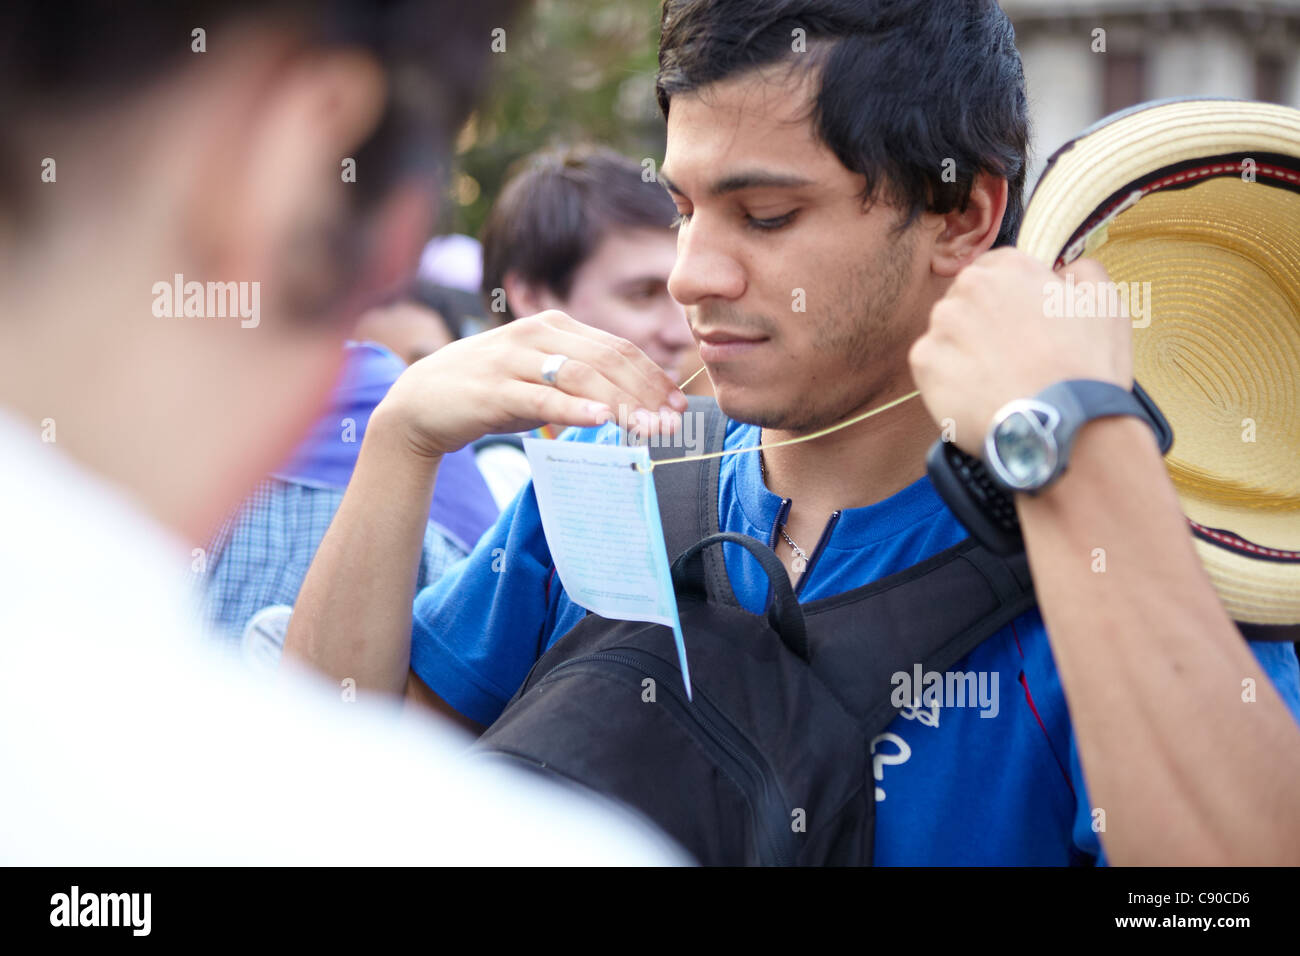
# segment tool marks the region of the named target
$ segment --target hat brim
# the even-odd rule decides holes
[[[1270,104],[1225,100],[1178,100],[1136,107],[1096,125],[1054,154],[1027,207],[1017,247],[1058,269],[1084,253],[1100,260],[1125,291],[1147,285],[1146,315],[1135,326],[1134,373],[1174,425],[1175,443],[1166,461],[1195,538],[1196,548],[1227,610],[1238,621],[1261,624],[1300,624],[1300,111]]]

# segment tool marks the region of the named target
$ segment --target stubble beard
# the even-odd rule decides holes
[[[910,227],[883,247],[875,261],[864,263],[849,275],[843,290],[831,299],[834,304],[819,324],[811,348],[818,369],[828,371],[807,382],[798,393],[803,400],[767,414],[746,416],[755,424],[768,429],[804,435],[836,424],[876,399],[898,377],[897,361],[906,362],[908,332],[899,308],[908,285],[916,236]]]

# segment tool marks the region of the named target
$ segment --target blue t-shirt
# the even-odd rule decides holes
[[[1033,609],[985,641],[951,670],[985,675],[985,706],[904,708],[872,745],[878,760],[874,863],[878,865],[1058,865],[1100,861],[1102,854],[1064,697],[1041,616]],[[501,713],[540,655],[582,619],[586,611],[569,600],[554,572],[531,483],[527,484],[470,556],[416,596],[411,665],[432,690],[463,714],[485,725]],[[938,497],[927,477],[872,506],[842,511],[798,585],[801,602],[838,594],[910,567],[965,539],[965,530]],[[764,486],[756,454],[738,454],[720,459],[719,527],[771,542],[782,499]],[[1294,715],[1300,720],[1300,670],[1291,644],[1258,642],[1250,646]],[[755,559],[740,547],[724,544],[728,574],[737,599],[752,612],[762,613],[769,582]],[[754,447],[759,440],[759,428],[730,421],[725,435],[726,448]],[[567,432],[566,439],[616,443],[616,427]]]

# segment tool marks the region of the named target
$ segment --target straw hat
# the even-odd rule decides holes
[[[1053,156],[1029,203],[1017,245],[1054,268],[1087,254],[1104,264],[1134,314],[1135,375],[1170,420],[1176,439],[1165,461],[1194,534],[1196,547],[1227,610],[1238,621],[1259,624],[1300,624],[1300,110],[1262,103],[1201,99],[1146,104],[1114,115],[1083,133]]]

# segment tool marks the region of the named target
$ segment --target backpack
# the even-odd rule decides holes
[[[692,679],[693,703],[686,700],[671,631],[662,625],[609,620],[590,613],[540,657],[509,705],[475,745],[479,755],[531,768],[621,800],[654,822],[704,865],[868,865],[872,862],[876,790],[870,746],[899,711],[892,700],[895,673],[946,672],[983,641],[1036,604],[1025,554],[1001,558],[968,539],[906,570],[840,594],[800,605],[778,556],[754,537],[718,530],[718,458],[655,469],[655,482]],[[724,542],[748,549],[772,581],[765,615],[742,609],[732,591],[722,556]],[[711,399],[692,399],[692,412],[704,418],[705,451],[721,451],[726,420]],[[683,456],[681,448],[651,448],[654,460]]]
[[[717,458],[655,470],[656,486],[692,677],[693,704],[685,698],[671,630],[661,625],[609,620],[590,613],[539,659],[513,699],[475,746],[479,752],[546,772],[624,801],[660,826],[702,863],[712,865],[870,864],[876,789],[868,743],[894,719],[891,674],[946,670],[1034,603],[1026,560],[998,558],[968,540],[905,571],[839,595],[799,605],[780,559],[760,540],[718,529]],[[721,558],[724,541],[744,547],[756,557],[772,584],[766,615],[755,615],[738,605]],[[705,451],[721,450],[726,421],[714,402],[691,400],[705,423]],[[682,448],[651,448],[655,460],[682,456]]]

